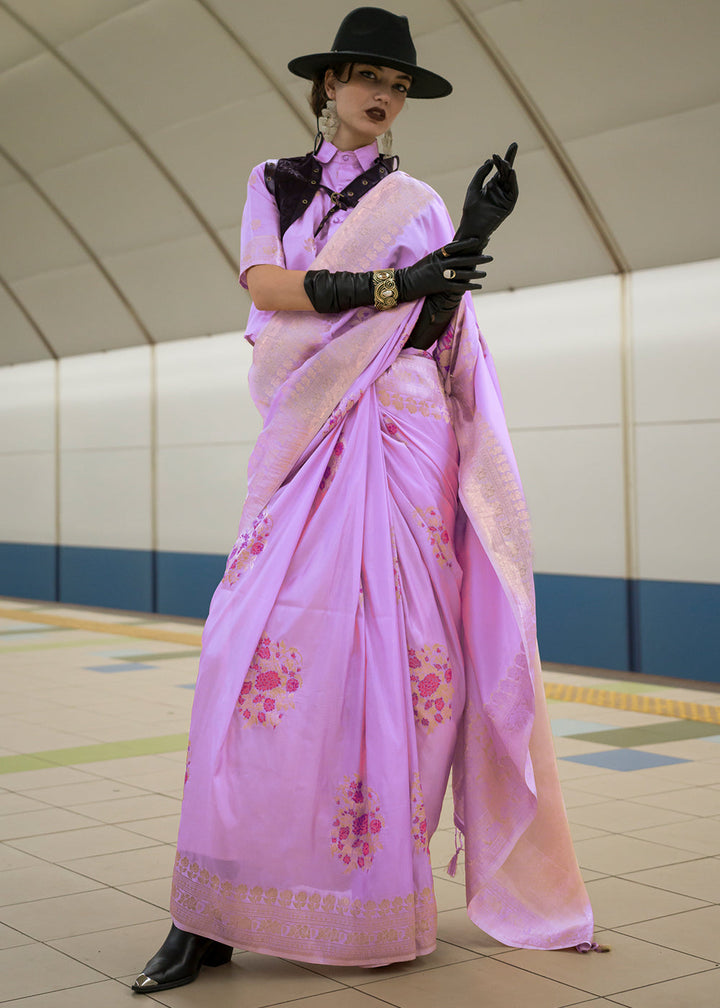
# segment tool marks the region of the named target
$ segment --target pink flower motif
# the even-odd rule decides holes
[[[441,724],[452,717],[452,671],[450,667],[447,651],[444,645],[436,644],[408,650],[408,658],[413,709],[416,721],[422,727],[432,731],[436,725]]]
[[[418,690],[421,695],[426,698],[432,695],[436,690],[441,681],[437,675],[433,673],[428,673],[423,679],[418,682]]]
[[[378,836],[385,825],[375,795],[358,777],[344,779],[339,787],[335,801],[337,812],[333,825],[341,823],[339,830],[334,828],[331,834],[331,843],[336,855],[349,870],[353,868],[366,870],[371,866],[374,856],[382,847]]]
[[[273,641],[266,635],[260,640],[239,695],[237,705],[242,715],[245,726],[265,725],[276,728],[286,712],[294,707],[294,694],[302,687],[302,679],[299,673],[302,666],[299,652],[282,641]]]

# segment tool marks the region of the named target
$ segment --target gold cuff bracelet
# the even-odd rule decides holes
[[[393,269],[379,270],[373,272],[372,277],[374,288],[374,300],[375,308],[380,311],[396,307],[398,302],[398,290],[395,282]]]

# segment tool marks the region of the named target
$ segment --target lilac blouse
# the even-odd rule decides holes
[[[247,199],[243,214],[241,232],[240,284],[247,289],[246,274],[250,267],[262,264],[276,265],[289,270],[307,270],[331,236],[352,210],[337,208],[316,238],[315,230],[333,205],[328,194],[320,189],[304,214],[289,227],[281,240],[279,225],[279,216],[275,198],[268,192],[264,180],[264,162],[253,169],[249,177]],[[316,156],[322,167],[322,183],[338,193],[370,167],[378,155],[376,142],[353,151],[341,151],[325,140]],[[244,338],[253,344],[257,334],[273,313],[260,311],[252,305]],[[417,246],[411,249],[397,248],[393,265],[397,268],[410,265],[420,259]],[[439,233],[419,236],[421,244],[427,244],[424,254],[441,245],[448,238],[445,229],[441,228]],[[440,215],[450,220],[438,197]]]

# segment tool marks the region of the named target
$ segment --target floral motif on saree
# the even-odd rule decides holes
[[[379,836],[385,824],[376,795],[358,776],[345,778],[339,786],[335,801],[336,813],[332,823],[331,843],[335,854],[345,866],[343,870],[347,872],[357,868],[367,871],[372,864],[374,855],[383,848]]]
[[[260,725],[276,728],[286,712],[294,707],[294,695],[302,685],[300,673],[302,666],[302,657],[296,649],[282,641],[273,641],[267,636],[263,636],[259,642],[238,699],[237,706],[245,727]]]
[[[411,792],[412,834],[415,849],[420,853],[428,851],[428,827],[421,784],[420,776],[417,772],[412,775]]]
[[[439,511],[433,507],[415,510],[415,521],[420,527],[424,527],[433,551],[436,560],[443,566],[453,567],[453,548],[450,535],[443,521]]]
[[[251,529],[242,533],[239,537],[228,558],[225,572],[222,582],[225,586],[230,587],[234,585],[241,575],[253,567],[258,556],[263,552],[273,524],[271,516],[263,511],[254,522]]]
[[[447,650],[443,644],[433,644],[416,649],[410,648],[408,652],[413,708],[416,722],[431,732],[439,725],[449,720],[452,716],[452,674]]]

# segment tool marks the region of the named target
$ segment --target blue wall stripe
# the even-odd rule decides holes
[[[546,661],[626,671],[631,669],[627,582],[622,578],[591,577],[537,573],[535,577],[537,603],[538,639],[541,657]]]
[[[720,682],[720,585],[714,584],[654,581],[645,580],[638,583],[639,633],[641,644],[642,671],[654,675]]]
[[[535,574],[540,652],[545,661],[720,683],[720,585],[652,580],[630,582],[625,579],[540,573]],[[221,555],[45,545],[0,542],[0,594],[11,597],[67,602],[205,619],[213,592],[223,575],[225,557]]]
[[[39,544],[0,542],[0,595],[20,598],[46,600],[56,600],[57,546],[49,544]]]
[[[161,613],[206,619],[211,598],[223,575],[227,556],[173,552],[163,552],[157,553],[157,611]]]
[[[68,546],[60,546],[60,601],[72,603],[145,612],[152,611],[152,551]]]

